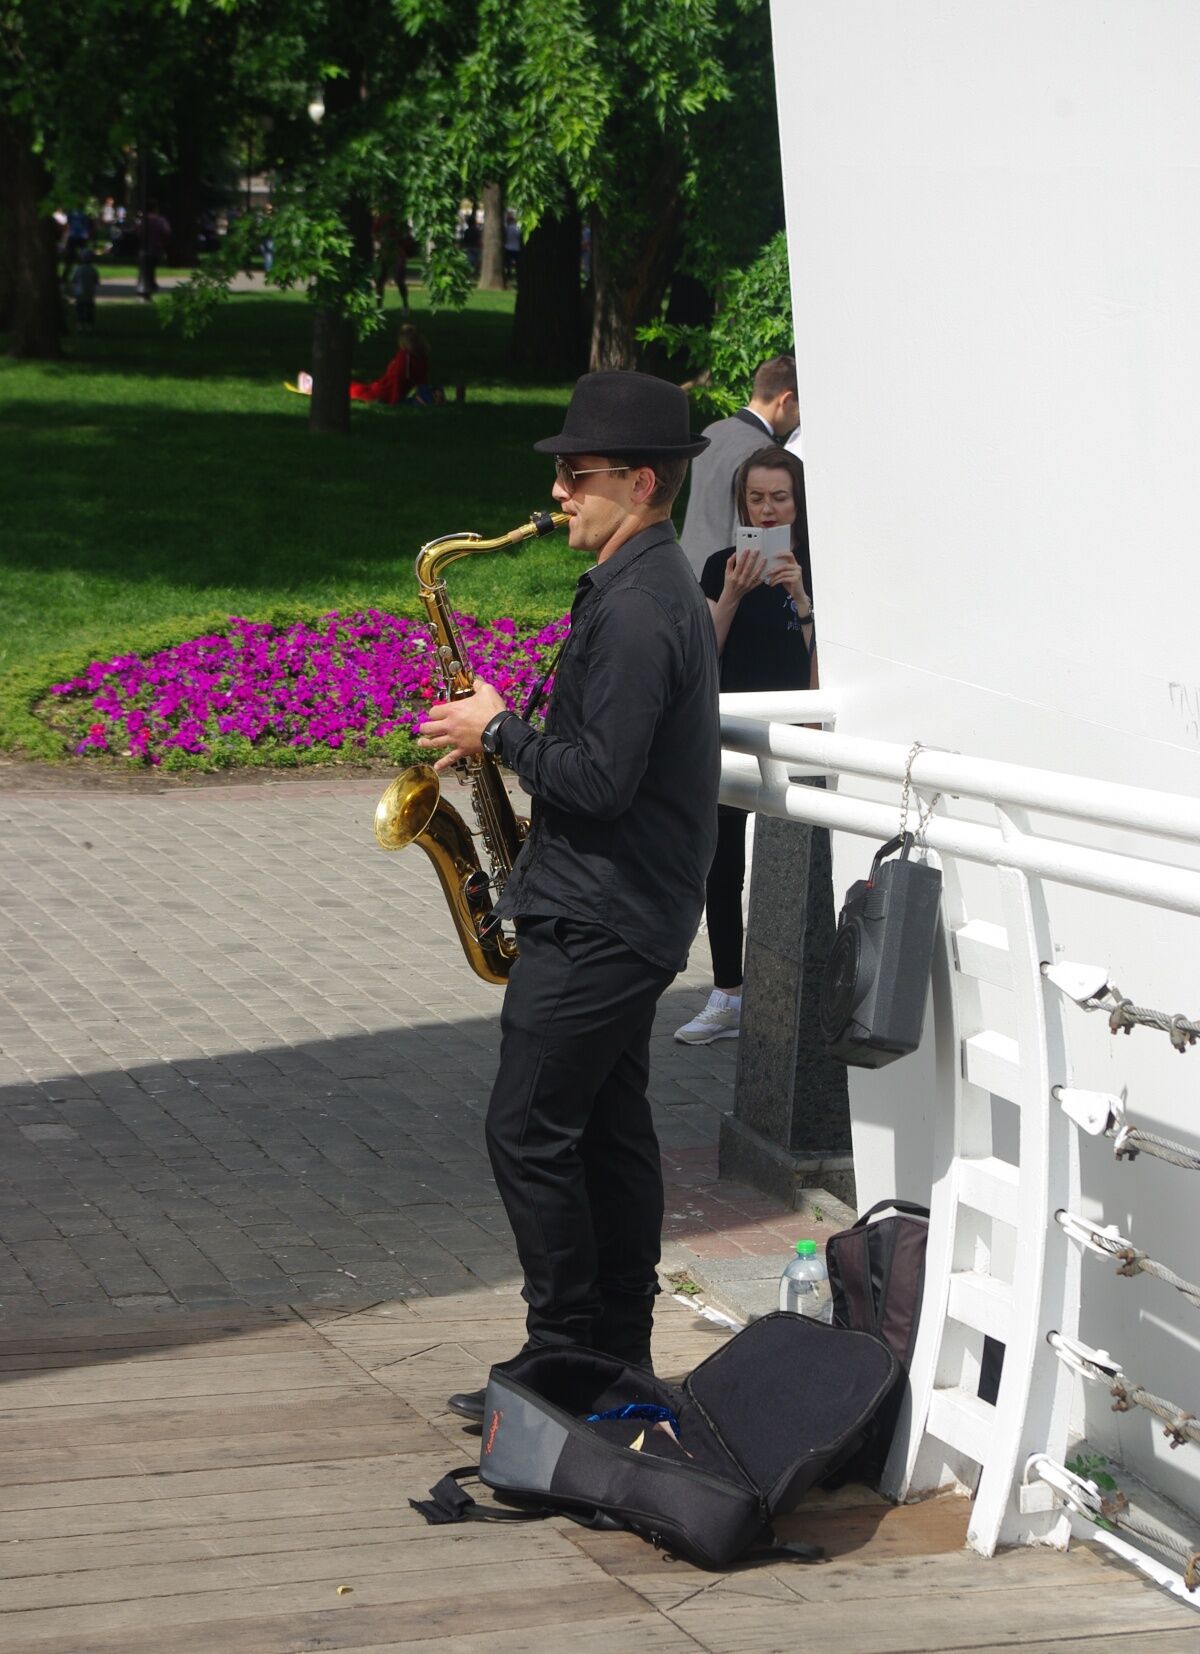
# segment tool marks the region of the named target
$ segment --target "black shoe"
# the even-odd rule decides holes
[[[474,1422],[481,1422],[484,1414],[485,1390],[481,1389],[474,1392],[456,1393],[448,1398],[447,1405],[449,1409]]]

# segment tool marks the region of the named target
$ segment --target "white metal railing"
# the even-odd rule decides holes
[[[828,692],[722,697],[722,803],[884,841],[899,825],[898,805],[852,794],[847,779],[910,785],[919,798],[939,793],[991,808],[995,824],[938,814],[930,819],[921,837],[941,863],[944,877],[942,942],[933,978],[933,1032],[939,1100],[924,1304],[911,1375],[911,1410],[901,1422],[885,1476],[884,1490],[901,1499],[958,1478],[976,1488],[968,1541],[987,1555],[1001,1543],[1035,1540],[1066,1545],[1072,1508],[1052,1479],[1025,1475],[1029,1463],[1061,1463],[1066,1455],[1076,1374],[1054,1356],[1046,1335],[1070,1344],[1078,1332],[1082,1248],[1056,1214],[1080,1211],[1079,1134],[1131,1129],[1071,1083],[1066,1020],[1072,1001],[1043,972],[1056,959],[1041,883],[1050,881],[1200,916],[1200,871],[1167,859],[1171,840],[1200,846],[1200,800],[963,755],[839,735],[815,726],[834,723],[837,708]],[[1028,810],[1147,835],[1162,860],[1095,849],[1031,824]],[[972,918],[964,900],[958,862],[995,868],[1003,925]],[[1017,1104],[1020,1146],[1014,1163],[992,1151],[992,1100],[997,1095]],[[1005,1344],[1003,1371],[994,1407],[977,1396],[983,1338]],[[1008,990],[1011,1032],[988,1026],[981,1006],[980,983]],[[1011,1267],[992,1274],[996,1222],[1011,1231]],[[796,778],[828,776],[823,790]]]

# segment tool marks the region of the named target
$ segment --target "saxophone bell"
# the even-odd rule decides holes
[[[438,808],[441,792],[439,779],[431,765],[417,764],[404,771],[390,783],[378,801],[374,817],[374,830],[377,843],[385,850],[397,850],[419,840],[421,834],[426,831]]]

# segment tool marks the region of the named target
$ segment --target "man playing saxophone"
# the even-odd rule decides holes
[[[544,734],[507,706],[493,687],[476,679],[473,695],[431,707],[419,744],[448,750],[437,769],[486,750],[504,759],[532,797],[531,826],[496,911],[515,923],[518,955],[508,979],[501,1017],[501,1054],[485,1125],[489,1156],[523,1267],[529,1345],[582,1344],[648,1368],[664,1205],[660,1158],[647,1095],[650,1035],[657,1001],[684,964],[703,909],[705,882],[715,843],[720,757],[716,649],[709,611],[671,526],[670,510],[691,458],[708,444],[690,432],[687,394],[664,381],[634,372],[599,372],[578,381],[560,434],[534,445],[556,459],[555,499],[567,517],[570,546],[596,559],[576,584],[570,636],[558,660]],[[450,1405],[465,1416],[482,1416],[483,1391],[451,1397]]]

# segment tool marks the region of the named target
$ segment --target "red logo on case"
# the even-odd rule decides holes
[[[484,1454],[490,1454],[503,1414],[501,1410],[493,1410],[488,1436],[484,1448]]]

